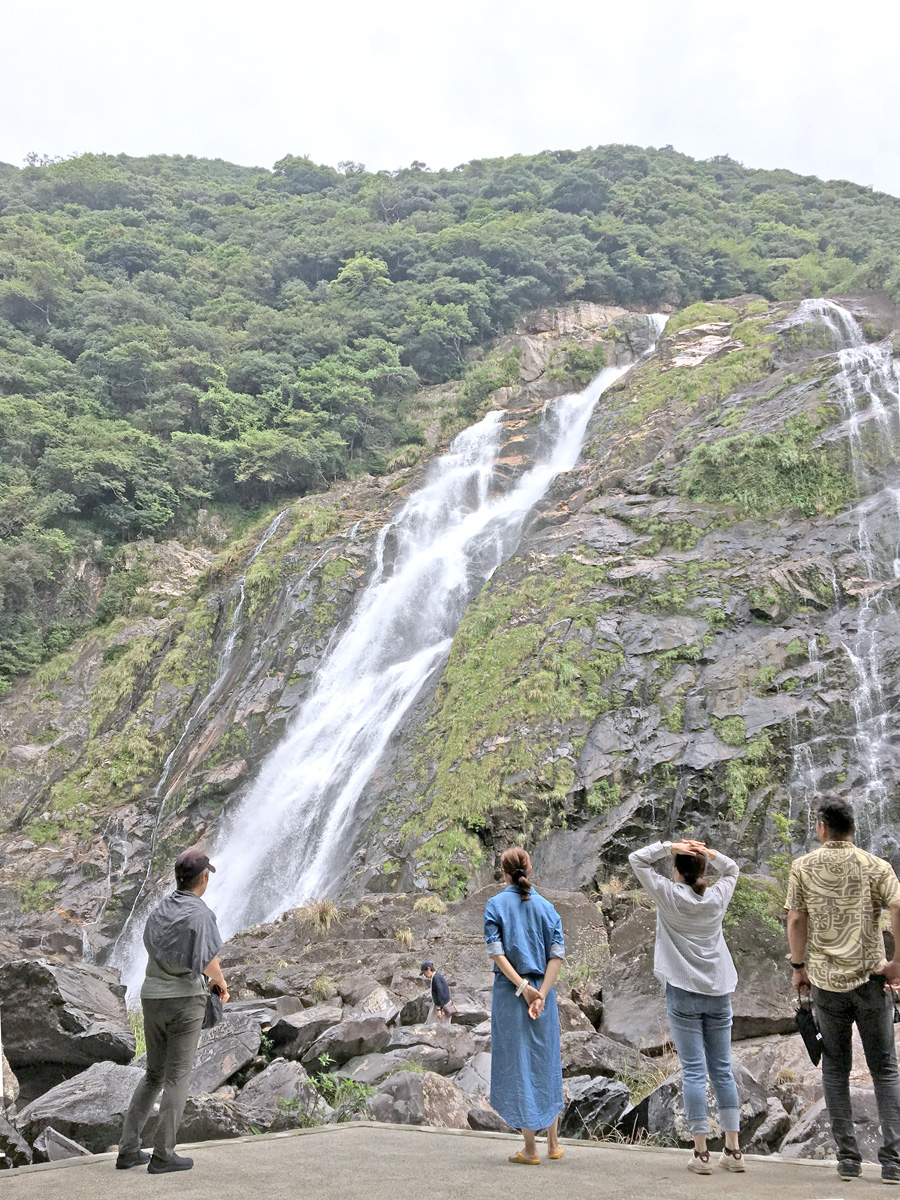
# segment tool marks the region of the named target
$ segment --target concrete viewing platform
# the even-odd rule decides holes
[[[564,1140],[565,1157],[557,1163],[543,1159],[540,1168],[521,1168],[506,1161],[521,1140],[508,1135],[359,1122],[177,1147],[195,1158],[194,1170],[160,1177],[148,1175],[145,1168],[116,1172],[114,1154],[96,1155],[0,1173],[0,1192],[5,1200],[110,1200],[118,1198],[215,1196],[219,1200],[438,1200],[494,1200],[515,1196],[565,1196],[566,1200],[595,1200],[606,1195],[619,1200],[693,1200],[734,1196],[752,1200],[858,1200],[881,1184],[879,1166],[866,1164],[862,1180],[841,1183],[834,1163],[748,1157],[746,1174],[729,1174],[715,1165],[712,1177],[698,1177],[687,1170],[689,1151]]]

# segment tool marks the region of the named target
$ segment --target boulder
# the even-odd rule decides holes
[[[451,1023],[468,1027],[473,1029],[489,1019],[490,1013],[482,1003],[470,997],[462,996],[453,998],[458,1010],[451,1018]],[[404,1022],[410,1024],[413,1022]]]
[[[635,1107],[633,1117],[626,1123],[635,1129],[643,1129],[670,1145],[692,1145],[692,1138],[685,1119],[682,1092],[682,1072],[679,1070],[655,1089]],[[733,1066],[740,1102],[740,1141],[742,1146],[747,1146],[769,1114],[766,1092],[754,1077],[736,1061]],[[707,1087],[707,1100],[710,1117],[710,1144],[713,1149],[719,1149],[725,1144],[717,1121],[714,1095],[708,1082]]]
[[[485,1107],[474,1107],[469,1110],[468,1117],[469,1127],[474,1130],[480,1131],[506,1133],[513,1133],[517,1132],[493,1109],[484,1101]]]
[[[601,1139],[616,1129],[633,1110],[628,1089],[624,1083],[603,1077],[585,1076],[570,1080],[567,1086],[568,1099],[560,1123],[559,1132],[561,1136],[588,1139]]]
[[[339,993],[344,1004],[356,1012],[367,1013],[379,1013],[395,1006],[395,998],[375,977],[365,972],[358,972],[344,978],[339,984]]]
[[[330,1005],[318,1005],[313,1007],[289,1013],[272,1025],[267,1034],[277,1052],[286,1059],[300,1059],[304,1053],[324,1032],[340,1022],[343,1009]]]
[[[491,1053],[480,1052],[475,1054],[455,1076],[455,1081],[466,1094],[471,1096],[488,1098],[490,1093]]]
[[[399,1019],[401,1025],[411,1025],[424,1023],[427,1018],[431,1003],[430,991],[409,1000],[401,1007]]]
[[[349,1060],[334,1071],[334,1075],[369,1085],[374,1085],[393,1074],[416,1067],[425,1065],[423,1057],[413,1052],[430,1050],[424,1046],[416,1046],[408,1050],[357,1056]]]
[[[835,1158],[835,1149],[824,1098],[816,1102],[796,1123],[781,1143],[780,1154],[785,1159],[809,1158],[814,1159]],[[874,1091],[866,1088],[851,1087],[850,1094],[856,1134],[862,1158],[868,1161],[878,1161],[877,1153],[881,1143],[880,1125]]]
[[[574,1000],[564,997],[559,997],[558,1002],[560,1029],[562,1033],[579,1031],[593,1034],[595,1031],[592,1023]]]
[[[252,1015],[239,1012],[229,1013],[226,1007],[224,1018],[219,1023],[201,1034],[190,1082],[190,1093],[194,1095],[213,1092],[251,1061],[260,1050],[261,1034],[258,1022]]]
[[[178,1133],[178,1140],[184,1143],[229,1139],[253,1133],[254,1124],[234,1099],[225,1096],[200,1093],[190,1095],[187,1100]]]
[[[610,940],[611,960],[603,972],[603,1011],[600,1032],[650,1053],[662,1051],[671,1041],[665,1007],[664,990],[653,974],[653,959],[655,939],[655,911],[639,908],[615,928]],[[734,1023],[733,1036],[735,1041],[760,1035],[789,1033],[795,1030],[789,972],[783,968],[785,953],[783,935],[765,925],[753,914],[740,917],[735,929],[726,935],[738,973],[738,985],[733,998]]]
[[[362,1055],[387,1050],[391,1035],[383,1017],[372,1015],[347,1018],[324,1032],[299,1058],[308,1069],[318,1069],[320,1056],[327,1055],[336,1065],[341,1065],[350,1059]]]
[[[19,1082],[2,1050],[0,1050],[0,1071],[2,1071],[2,1096],[0,1096],[0,1112],[14,1103],[19,1098]]]
[[[402,1026],[391,1029],[385,1051],[409,1051],[415,1047],[426,1047],[430,1053],[416,1052],[419,1056],[415,1061],[427,1062],[429,1069],[448,1075],[460,1070],[468,1058],[475,1053],[474,1037],[466,1027],[449,1024]]]
[[[747,1150],[751,1153],[768,1154],[773,1152],[791,1128],[791,1117],[781,1100],[777,1097],[769,1096],[767,1103],[767,1113],[762,1123],[756,1131],[747,1146]]]
[[[601,1075],[612,1076],[622,1072],[637,1072],[647,1065],[646,1056],[591,1029],[590,1032],[580,1031],[561,1033],[560,1039],[564,1076],[588,1075],[592,1076]]]
[[[124,1000],[125,990],[116,971],[85,963],[67,963],[34,959],[13,961],[0,967],[0,1008],[3,1014],[3,1049],[12,1067],[48,1063],[88,1066],[100,1060],[128,1064],[134,1057],[135,1039],[129,1025]]]
[[[317,1105],[319,1097],[306,1072],[299,1063],[276,1057],[261,1073],[257,1075],[242,1089],[237,1098],[236,1105],[253,1126],[269,1129],[284,1129],[296,1126],[298,1113],[311,1116]]]
[[[29,1165],[32,1161],[32,1152],[28,1144],[19,1132],[5,1117],[0,1114],[0,1169],[14,1168]]]
[[[81,1156],[88,1156],[91,1152],[85,1147],[48,1126],[34,1142],[34,1157],[41,1161],[54,1162]]]
[[[118,1142],[124,1116],[136,1087],[144,1074],[139,1068],[102,1061],[60,1084],[27,1105],[17,1117],[16,1126],[29,1142],[33,1143],[48,1126],[85,1147],[92,1153],[102,1153]],[[147,1129],[145,1136],[152,1137],[152,1129]]]
[[[389,1123],[431,1126],[462,1129],[470,1128],[468,1119],[470,1104],[462,1090],[448,1078],[432,1073],[401,1072],[392,1076],[379,1085],[376,1095],[368,1101],[368,1113],[373,1120]]]

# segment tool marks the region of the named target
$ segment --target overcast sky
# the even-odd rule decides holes
[[[900,195],[900,130],[896,84],[900,23],[897,0],[873,0],[853,6],[795,0],[747,0],[736,7],[719,0],[517,0],[382,0],[378,3],[164,0],[137,5],[118,0],[20,2],[8,5],[3,19],[4,62],[0,82],[0,160],[20,165],[27,152],[188,153],[267,167],[287,153],[308,154],[319,162],[361,161],[370,169],[392,169],[420,159],[432,167],[449,167],[473,158],[619,142],[674,147],[699,159],[726,152],[748,166],[785,168],[826,178],[845,178]]]

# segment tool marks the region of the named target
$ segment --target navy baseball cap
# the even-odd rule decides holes
[[[426,961],[421,964],[420,975],[424,974],[426,970],[434,970],[434,964],[430,961]]]

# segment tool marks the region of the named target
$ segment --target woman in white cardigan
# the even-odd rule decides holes
[[[694,1154],[687,1167],[698,1174],[712,1174],[707,1139],[709,1131],[706,1097],[707,1071],[715,1093],[726,1146],[718,1164],[727,1171],[740,1172],[746,1170],[738,1142],[740,1105],[731,1063],[732,994],[737,982],[737,974],[722,932],[723,919],[740,873],[735,861],[695,840],[679,842],[657,842],[631,854],[628,860],[640,883],[656,903],[657,915],[654,974],[664,984],[667,1013],[673,1041],[682,1067],[685,1116],[694,1141]],[[673,858],[673,881],[659,873],[654,865]],[[706,879],[708,864],[719,877],[712,883]]]

